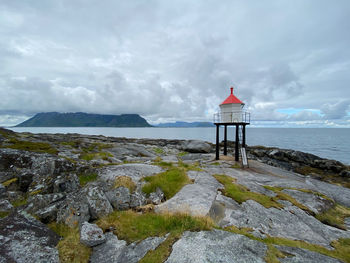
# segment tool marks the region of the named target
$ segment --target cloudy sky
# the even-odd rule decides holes
[[[84,112],[109,114],[138,113],[152,123],[175,121],[210,121],[219,104],[229,95],[229,86],[234,85],[236,96],[246,103],[246,107],[251,113],[256,125],[269,126],[328,127],[350,127],[350,1],[346,0],[269,0],[265,1],[201,0],[196,1],[160,0],[113,0],[109,1],[49,0],[0,0],[0,125],[14,125],[39,112]]]

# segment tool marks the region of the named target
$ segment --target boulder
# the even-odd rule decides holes
[[[165,196],[163,191],[158,187],[157,187],[155,192],[150,193],[149,197],[147,198],[147,202],[155,205],[158,205],[165,200]]]
[[[0,212],[9,212],[14,209],[13,205],[6,199],[2,199],[1,201],[0,199]]]
[[[105,234],[106,240],[106,242],[97,246],[93,247],[93,251],[90,258],[90,262],[93,263],[108,263],[112,262],[115,263],[119,262],[118,259],[120,255],[126,247],[127,245],[126,241],[122,240],[118,240],[117,236],[112,233],[114,232],[109,232]]]
[[[143,192],[141,192],[135,191],[135,192],[131,194],[130,199],[130,208],[134,208],[142,206],[146,204],[146,198]]]
[[[215,263],[248,262],[265,263],[265,258],[267,247],[265,244],[248,238],[244,236],[220,230],[211,230],[213,231],[190,232],[186,231],[178,241],[174,243],[171,254],[165,262],[168,263],[185,263],[189,262],[194,263],[210,262]]]
[[[13,213],[6,217],[7,218],[0,219],[0,262],[16,262],[20,263],[37,262],[55,262],[59,263],[59,256],[56,247],[60,237],[56,234],[45,225],[27,214],[23,214]]]
[[[81,225],[80,232],[80,242],[85,245],[89,247],[93,247],[103,243],[106,241],[106,238],[101,228],[100,228],[95,224],[91,224],[87,222],[85,222]]]
[[[107,198],[104,192],[100,186],[96,185],[91,185],[82,191],[85,193],[91,217],[91,219],[97,219],[110,213],[113,212],[113,208]]]
[[[187,141],[184,141],[180,147],[183,151],[186,151],[192,153],[208,153],[212,150],[212,146],[208,143],[203,141],[197,140],[191,140]]]
[[[57,213],[57,217],[56,221],[59,223],[63,223],[71,227],[76,227],[74,226],[80,225],[84,222],[89,220],[90,218],[89,205],[86,197],[84,193],[80,192],[68,195],[62,204],[59,208]]]
[[[106,195],[113,208],[119,210],[126,210],[130,208],[130,192],[128,188],[122,186],[115,189],[109,190],[111,191],[106,192]]]

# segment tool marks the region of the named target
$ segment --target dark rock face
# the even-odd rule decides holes
[[[212,148],[212,146],[208,143],[203,141],[195,140],[191,140],[189,141],[184,141],[181,146],[180,146],[182,150],[193,153],[207,153],[211,152]]]
[[[32,217],[14,213],[0,220],[0,262],[21,262],[25,263],[32,262],[59,262],[58,252],[56,248],[55,248],[59,240],[59,236],[49,229],[43,224]]]

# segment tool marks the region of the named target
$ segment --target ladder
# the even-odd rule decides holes
[[[242,129],[244,128],[240,127],[239,130],[239,142],[238,140],[239,146],[240,156],[243,168],[248,167],[249,167],[248,160],[246,152],[246,150],[245,146],[242,145]]]

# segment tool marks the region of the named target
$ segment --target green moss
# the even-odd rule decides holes
[[[6,187],[7,187],[13,183],[14,183],[18,181],[18,178],[13,178],[8,180],[4,182],[2,182],[2,185]]]
[[[80,243],[80,238],[79,229],[77,228],[72,229],[67,226],[63,224],[54,223],[49,223],[48,227],[50,228],[59,235],[64,238],[58,242],[57,248],[59,253],[60,262],[66,263],[70,262],[85,263],[89,262],[90,254],[91,256],[92,249]]]
[[[89,173],[87,174],[82,174],[78,175],[79,181],[81,186],[84,186],[89,182],[95,181],[97,179],[98,175],[97,173]]]
[[[80,155],[80,159],[87,161],[90,161],[94,159],[99,159],[108,160],[109,157],[113,157],[114,156],[110,153],[106,152],[99,152],[95,153],[83,153]]]
[[[188,152],[180,152],[176,155],[179,157],[180,157],[184,156],[188,154]]]
[[[114,183],[114,188],[117,188],[122,186],[128,188],[130,192],[131,193],[135,191],[136,187],[135,183],[134,183],[130,177],[126,176],[117,176]]]
[[[214,175],[214,176],[218,181],[224,185],[223,194],[231,198],[232,198],[240,204],[248,200],[253,200],[259,203],[265,207],[268,208],[273,207],[278,208],[282,208],[283,206],[282,204],[278,203],[276,198],[267,196],[259,193],[253,192],[252,192],[247,188],[244,186],[235,183],[236,179],[230,177],[226,175]]]
[[[0,211],[0,218],[3,218],[9,215],[9,212],[4,212]]]
[[[3,147],[21,150],[36,152],[43,153],[53,154],[57,154],[58,152],[58,150],[52,147],[50,144],[46,143],[39,142],[23,141],[13,138],[9,140],[10,145],[7,145]]]
[[[213,228],[213,223],[211,219],[207,217],[195,217],[185,214],[165,214],[147,213],[141,214],[130,210],[128,211],[115,211],[109,215],[97,221],[97,224],[104,230],[110,229],[111,226],[114,230],[114,233],[121,239],[131,242],[139,241],[152,236],[163,236],[168,233],[175,234],[173,235],[179,234],[185,231],[194,231],[209,230]]]
[[[332,208],[322,213],[316,215],[315,217],[323,223],[343,230],[347,230],[347,229],[344,222],[345,218],[350,217],[350,209],[341,205],[337,204]]]
[[[169,199],[173,196],[185,185],[191,183],[190,179],[187,176],[184,169],[173,167],[166,171],[159,174],[153,176],[145,177],[144,179],[147,183],[143,186],[142,191],[148,194],[155,191],[158,186],[164,193],[166,198]]]
[[[193,164],[183,163],[185,162],[179,161],[178,163],[178,167],[184,168],[187,171],[191,170],[196,171],[204,171],[199,167],[199,163],[197,162],[196,162]]]
[[[210,163],[210,165],[219,166],[221,164],[218,162],[213,162],[215,163]]]
[[[157,154],[158,154],[162,155],[166,152],[161,148],[156,147],[156,148],[151,149]]]
[[[27,204],[27,197],[23,197],[25,198],[20,198],[11,202],[11,204],[15,207],[19,207],[24,205]]]
[[[39,189],[35,191],[29,193],[29,195],[33,196],[38,194],[42,192],[43,190],[44,189]]]
[[[165,262],[170,255],[171,253],[173,244],[181,237],[181,234],[173,234],[173,233],[168,236],[166,240],[159,245],[155,250],[151,250],[138,262],[141,263],[161,263]]]
[[[270,244],[267,244],[268,248],[267,252],[266,253],[265,259],[266,263],[280,263],[279,258],[284,258],[287,256],[284,253],[277,249],[274,245]]]
[[[157,158],[153,163],[155,165],[156,165],[160,166],[164,168],[168,168],[173,166],[173,163],[162,161],[162,159],[161,158]]]

